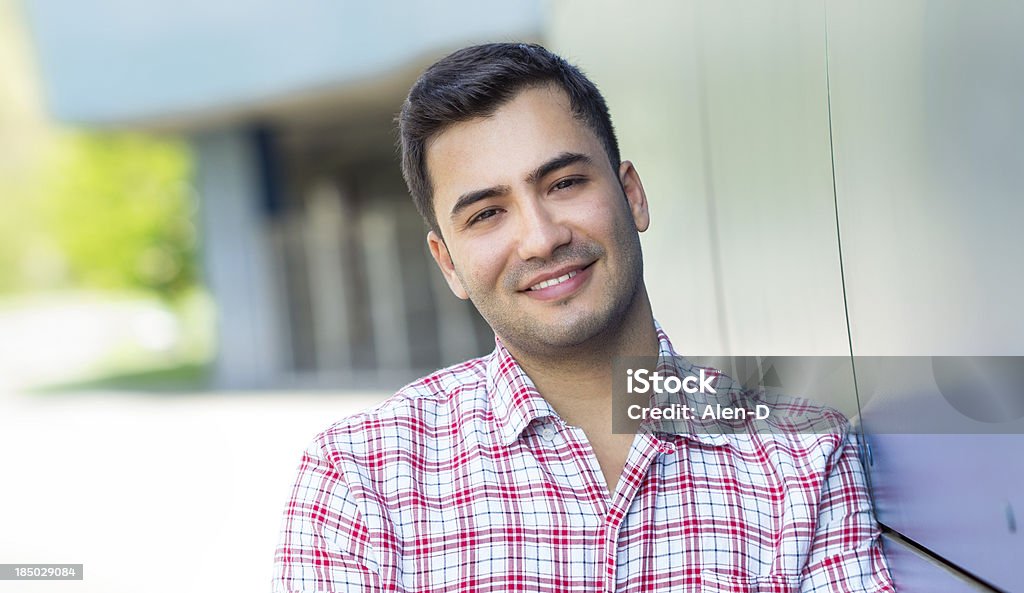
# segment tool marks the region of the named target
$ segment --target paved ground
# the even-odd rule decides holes
[[[0,563],[84,563],[83,582],[0,581],[0,592],[180,593],[267,591],[282,510],[302,451],[314,435],[333,421],[383,400],[384,393],[343,393],[83,394],[32,396],[0,393]]]

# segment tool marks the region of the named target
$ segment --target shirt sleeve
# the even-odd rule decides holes
[[[362,515],[340,470],[331,463],[324,451],[321,439],[317,439],[304,453],[290,498],[285,507],[279,544],[276,550],[272,586],[273,593],[381,591],[379,568]]]
[[[872,509],[864,472],[858,453],[857,436],[848,432],[832,455],[830,468],[822,488],[815,534],[806,567],[802,572],[801,593],[895,592],[895,588],[883,552],[880,534]]]

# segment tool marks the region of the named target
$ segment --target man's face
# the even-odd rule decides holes
[[[427,239],[432,253],[456,296],[470,299],[500,338],[516,350],[552,354],[581,344],[617,325],[633,303],[642,282],[642,265],[638,231],[645,231],[649,222],[646,198],[636,171],[628,161],[614,172],[599,140],[592,131],[572,114],[568,97],[558,88],[546,86],[524,90],[491,116],[455,124],[429,142],[425,157],[434,192],[434,208],[443,240],[431,231]]]

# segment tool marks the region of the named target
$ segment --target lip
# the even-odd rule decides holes
[[[573,265],[564,267],[552,272],[539,275],[531,279],[524,289],[519,292],[537,300],[547,301],[564,298],[572,294],[590,278],[592,270],[592,262],[584,265]],[[533,286],[542,282],[560,277],[574,271],[578,272],[573,277],[559,284],[536,290],[529,290],[528,286]]]

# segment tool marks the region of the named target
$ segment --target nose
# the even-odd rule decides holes
[[[572,234],[570,229],[551,207],[539,199],[528,199],[523,201],[521,209],[518,249],[519,257],[524,261],[535,258],[546,259],[550,258],[556,249],[571,242]]]

